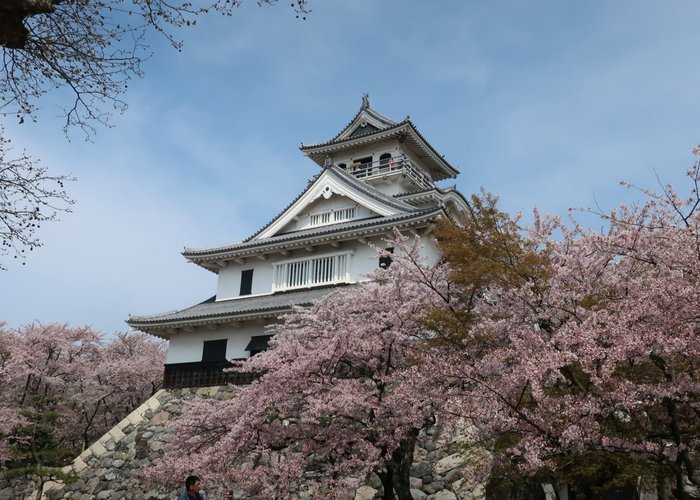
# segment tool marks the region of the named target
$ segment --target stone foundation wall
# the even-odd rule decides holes
[[[161,500],[177,498],[181,491],[163,491],[149,489],[140,482],[137,472],[162,455],[167,431],[166,423],[181,413],[181,407],[177,400],[181,398],[201,397],[229,398],[234,396],[236,387],[213,387],[196,389],[162,390],[157,393],[86,450],[61,472],[75,474],[79,479],[70,485],[54,484],[44,488],[44,499],[105,500]],[[455,443],[437,446],[431,429],[419,436],[411,472],[411,492],[415,500],[472,500],[484,498],[483,490],[470,491],[460,476],[459,469],[463,459]],[[10,483],[0,478],[0,499],[34,498],[37,486],[28,478],[16,479]],[[354,500],[369,500],[381,498],[382,488],[378,477],[372,476],[356,492]],[[210,495],[207,500],[218,500]]]

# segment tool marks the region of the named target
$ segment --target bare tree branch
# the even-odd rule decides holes
[[[5,137],[2,128],[0,128],[0,256],[12,255],[16,258],[24,259],[26,249],[32,250],[42,245],[35,234],[43,222],[55,220],[59,212],[70,212],[70,206],[75,202],[66,194],[65,183],[75,179],[64,175],[49,175],[46,168],[40,166],[24,153],[15,157],[11,156],[10,140]],[[5,268],[0,263],[0,270]]]

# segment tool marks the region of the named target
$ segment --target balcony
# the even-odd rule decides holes
[[[397,177],[402,175],[409,178],[416,185],[423,189],[431,189],[434,185],[430,178],[422,172],[409,160],[405,156],[383,159],[369,163],[358,163],[346,167],[346,171],[359,179],[370,181],[374,179],[387,179],[391,177]]]
[[[203,387],[231,384],[236,385],[244,385],[249,384],[259,375],[251,373],[227,372],[223,370],[232,366],[230,362],[225,361],[178,363],[164,365],[164,379],[163,384],[164,388],[180,388]],[[241,361],[242,359],[234,361]]]

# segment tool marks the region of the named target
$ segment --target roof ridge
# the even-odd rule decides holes
[[[333,164],[329,169],[331,173],[337,176],[346,182],[354,186],[369,196],[378,200],[386,202],[395,208],[413,210],[416,208],[410,205],[371,187],[366,183],[360,180],[345,170]]]
[[[242,241],[218,246],[202,248],[190,248],[186,247],[183,252],[184,255],[205,250],[221,249],[225,249],[244,244],[249,243],[257,236],[274,223],[285,213],[317,183],[320,176],[323,172],[328,171],[342,182],[370,197],[392,207],[409,213],[417,211],[416,207],[387,195],[378,190],[372,188],[365,183],[355,178],[354,176],[335,165],[328,167],[314,177],[303,191],[294,198],[284,209],[279,212],[267,223],[252,235]]]
[[[314,176],[307,182],[307,187],[303,190],[283,209],[274,216],[270,221],[249,237],[242,240],[241,243],[249,242],[262,232],[272,224],[278,219],[301,198],[305,194],[309,191],[316,182],[320,176],[324,172],[320,172]]]
[[[386,126],[375,131],[370,132],[366,134],[362,134],[360,137],[377,133],[392,127],[403,122],[397,122],[385,115],[372,108],[369,103],[369,97],[367,93],[363,94],[360,108],[352,118],[332,139],[316,143],[306,145],[302,143],[301,149],[309,147],[314,147],[318,145],[334,143],[341,135],[347,132],[352,125],[357,121],[362,114],[365,114]]]
[[[434,191],[440,191],[440,190],[437,186],[433,186],[433,187],[406,192],[393,195],[394,198],[398,199],[406,197],[409,197],[413,195],[426,193]]]

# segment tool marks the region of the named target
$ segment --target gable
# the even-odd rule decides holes
[[[384,217],[411,211],[412,207],[382,199],[379,195],[372,196],[367,191],[367,186],[361,189],[358,182],[347,179],[347,174],[339,175],[333,168],[324,170],[307,190],[291,205],[265,228],[251,239],[251,241],[263,239],[293,231],[310,228],[315,225],[323,226],[371,217]],[[311,215],[329,213],[328,220],[312,223]],[[336,211],[353,208],[355,212],[336,215]]]
[[[334,142],[371,134],[394,126],[397,123],[378,113],[371,108],[366,108],[362,108],[349,124],[332,140]]]
[[[330,197],[326,198],[323,196],[313,201],[303,209],[286,225],[276,234],[281,234],[346,222],[354,220],[365,219],[382,215],[368,207],[360,204],[351,198],[338,193],[333,193]]]
[[[365,135],[379,131],[379,128],[369,124],[365,124],[367,125],[357,127],[349,136],[348,138],[353,138]]]

